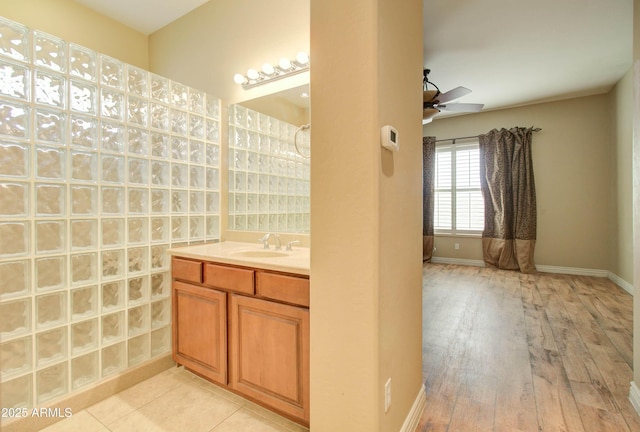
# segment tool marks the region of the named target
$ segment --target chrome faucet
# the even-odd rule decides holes
[[[282,248],[281,242],[279,234],[275,233],[277,234],[274,234],[275,240],[275,250],[281,250]]]
[[[265,249],[269,249],[269,239],[272,235],[271,233],[267,233],[261,238],[257,241],[261,241],[263,244],[263,248]]]
[[[292,245],[295,244],[301,244],[301,241],[297,240],[295,240],[287,243],[286,247],[286,251],[292,251]]]

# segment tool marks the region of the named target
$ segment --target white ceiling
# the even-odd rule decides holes
[[[429,77],[443,92],[459,86],[469,87],[474,92],[457,101],[484,103],[486,110],[606,92],[618,81],[631,66],[632,50],[632,15],[633,0],[424,0],[424,66],[432,71]],[[208,0],[75,0],[142,33],[149,34],[203,4]]]

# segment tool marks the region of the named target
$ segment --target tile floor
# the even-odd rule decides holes
[[[199,432],[305,432],[309,430],[219,387],[181,368],[174,367],[147,380],[73,415],[73,416],[41,430],[48,432],[129,432],[133,431],[156,432],[184,431]]]

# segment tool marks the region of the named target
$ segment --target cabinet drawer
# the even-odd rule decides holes
[[[302,306],[309,307],[309,279],[283,275],[263,272],[256,272],[256,294],[262,297],[277,300]]]
[[[197,283],[202,283],[202,263],[197,261],[193,261],[174,257],[172,260],[172,272],[173,278]]]
[[[252,270],[216,265],[217,264],[206,263],[204,269],[204,283],[209,286],[215,287],[221,289],[254,295],[254,271]]]

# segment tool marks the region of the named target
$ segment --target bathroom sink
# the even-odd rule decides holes
[[[231,252],[230,255],[234,256],[250,258],[271,258],[289,256],[290,254],[281,251],[271,250],[245,250],[241,251]]]

